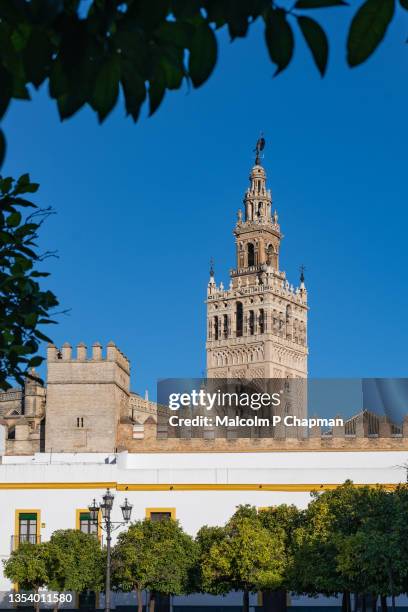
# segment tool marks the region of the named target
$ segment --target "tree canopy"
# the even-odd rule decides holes
[[[324,75],[329,57],[329,40],[321,24],[312,16],[315,9],[348,9],[345,0],[296,0],[289,9],[284,0],[243,0],[237,3],[226,0],[93,0],[85,5],[78,0],[3,0],[0,4],[0,118],[4,115],[12,99],[30,99],[29,84],[37,88],[47,80],[50,97],[56,101],[61,119],[67,119],[87,103],[102,121],[110,114],[122,90],[126,112],[137,122],[142,105],[148,100],[150,116],[158,109],[167,90],[178,90],[185,80],[194,87],[200,87],[214,71],[218,53],[216,31],[226,27],[232,40],[246,36],[255,22],[262,21],[266,46],[277,75],[286,69],[292,60],[295,46],[294,29],[298,29],[304,38],[319,72]],[[396,13],[396,6],[408,10],[408,0],[364,0],[351,18],[347,44],[347,63],[352,67],[363,63],[379,45]],[[5,137],[0,132],[0,166],[5,152]]]
[[[3,561],[4,571],[4,575],[14,583],[18,584],[20,589],[37,592],[42,587],[48,584],[50,567],[49,556],[49,549],[47,544],[32,544],[28,543],[21,543],[11,554],[9,558]],[[39,602],[35,602],[35,610],[39,610]]]
[[[36,355],[41,341],[51,341],[41,330],[42,326],[53,323],[52,314],[58,303],[56,296],[50,291],[41,287],[39,281],[49,274],[37,268],[49,254],[38,250],[37,242],[39,229],[44,221],[52,212],[50,208],[42,209],[32,202],[24,198],[24,194],[31,194],[37,192],[38,184],[31,182],[28,173],[16,180],[0,177],[0,389],[6,390],[10,385],[9,379],[13,379],[22,386],[26,376],[30,376],[31,369],[40,365],[45,358]]]
[[[150,592],[150,612],[154,612],[157,594],[168,595],[184,593],[188,591],[193,571],[196,561],[196,545],[192,537],[184,532],[178,521],[167,519],[160,521],[146,519],[132,524],[127,531],[119,534],[118,541],[113,553],[113,578],[116,585],[123,590],[135,590],[138,596],[138,606],[140,611],[142,605],[141,592],[147,588]]]
[[[99,540],[93,535],[84,533],[76,529],[55,530],[47,544],[49,553],[50,564],[52,568],[48,588],[59,592],[72,591],[80,593],[86,590],[99,591],[103,589],[104,579],[104,558]]]
[[[225,526],[222,532],[208,532],[208,527],[203,534],[198,533],[198,538],[209,545],[205,553],[201,555],[201,569],[203,584],[203,590],[214,594],[225,593],[234,590],[243,592],[243,612],[248,612],[249,604],[248,596],[250,592],[260,591],[264,589],[274,589],[282,584],[285,561],[283,543],[283,532],[279,527],[273,531],[265,528],[260,521],[255,507],[247,506],[240,506]]]
[[[240,506],[224,526],[202,526],[195,539],[185,533],[177,521],[170,519],[156,522],[148,519],[137,521],[119,535],[112,553],[113,585],[117,590],[137,592],[139,612],[142,608],[142,590],[150,592],[150,611],[154,612],[157,596],[201,592],[222,595],[234,590],[243,592],[243,609],[248,610],[250,592],[267,591],[285,596],[275,599],[274,610],[285,609],[286,590],[313,596],[323,594],[332,596],[343,595],[343,612],[351,612],[351,594],[358,596],[364,611],[370,603],[374,611],[379,597],[383,611],[387,610],[387,598],[408,592],[408,485],[399,485],[392,493],[381,486],[356,486],[348,481],[334,489],[312,494],[312,499],[305,511],[283,504],[260,510],[250,505]],[[43,544],[21,544],[4,563],[5,575],[24,589],[36,591],[45,585],[49,590],[66,591],[103,590],[106,558],[98,540],[93,536],[74,530],[58,530]]]

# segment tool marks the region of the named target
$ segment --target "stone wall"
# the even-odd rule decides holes
[[[24,389],[14,388],[0,394],[0,413],[1,419],[0,424],[4,427],[5,453],[12,455],[30,455],[43,449],[44,437],[43,421],[45,414],[45,389],[39,381],[27,378]],[[30,373],[36,375],[35,370]]]
[[[88,356],[87,347],[82,343],[77,346],[76,358],[72,354],[72,347],[66,343],[59,352],[52,344],[48,349],[47,403],[46,410],[46,452],[114,452],[117,445],[117,431],[120,420],[128,417],[130,369],[128,360],[112,342],[106,346],[106,356],[102,352],[102,346],[96,342],[92,348],[92,354]]]
[[[408,417],[406,417],[399,433],[395,433],[395,426],[384,417],[378,418],[378,433],[368,433],[367,424],[371,418],[370,413],[363,412],[353,417],[355,433],[348,434],[349,427],[346,421],[342,427],[337,426],[330,432],[322,432],[321,427],[313,427],[308,431],[303,428],[299,428],[297,437],[282,436],[278,438],[239,438],[229,439],[225,437],[206,438],[203,431],[203,437],[185,438],[167,437],[162,425],[157,425],[156,419],[149,417],[142,426],[138,425],[136,434],[134,425],[130,422],[119,427],[117,445],[119,450],[125,450],[136,453],[147,452],[238,452],[283,451],[312,451],[321,450],[327,451],[348,450],[352,451],[365,450],[408,450]]]

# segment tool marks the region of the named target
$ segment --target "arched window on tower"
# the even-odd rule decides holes
[[[243,244],[241,243],[239,244],[238,253],[238,267],[244,267],[245,263],[244,262],[244,255]]]
[[[229,332],[228,320],[228,316],[229,315],[225,314],[223,316],[223,336],[225,339],[228,338]]]
[[[242,302],[237,302],[236,305],[236,336],[240,338],[243,334],[243,306]]]
[[[253,243],[248,243],[247,248],[247,265],[250,266],[254,266],[255,264],[255,248]]]
[[[265,312],[263,308],[262,307],[259,311],[259,333],[263,334],[265,330]]]
[[[215,316],[214,319],[214,339],[217,340],[219,339],[220,335],[219,324],[219,320],[218,316]]]
[[[250,309],[249,314],[248,324],[249,328],[249,333],[250,335],[254,335],[255,331],[255,320],[254,311]]]

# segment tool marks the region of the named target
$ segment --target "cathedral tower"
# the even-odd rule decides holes
[[[229,288],[224,288],[223,283],[216,285],[212,266],[207,292],[207,377],[212,378],[307,378],[307,294],[302,271],[299,287],[295,288],[287,281],[285,272],[280,269],[280,249],[282,237],[277,212],[273,210],[271,193],[266,184],[266,172],[261,164],[260,153],[264,145],[264,138],[257,142],[255,163],[249,177],[250,183],[244,197],[244,214],[240,209],[234,231],[236,246],[236,268],[231,270]]]

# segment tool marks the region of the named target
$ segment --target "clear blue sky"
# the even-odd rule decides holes
[[[386,42],[366,65],[350,72],[343,61],[347,9],[313,15],[326,24],[333,40],[328,76],[321,80],[302,41],[297,38],[296,59],[286,72],[274,80],[260,29],[255,28],[248,39],[229,43],[226,35],[220,35],[220,56],[214,76],[201,89],[170,93],[156,115],[133,124],[120,105],[101,127],[89,108],[61,124],[55,106],[41,90],[32,103],[14,102],[4,123],[9,145],[4,173],[15,175],[28,171],[42,185],[36,200],[43,205],[53,205],[58,212],[42,229],[42,248],[59,250],[59,260],[49,260],[45,265],[52,273],[50,285],[70,312],[52,331],[56,344],[114,340],[132,361],[132,388],[142,393],[147,386],[154,393],[156,378],[200,376],[205,366],[205,300],[209,257],[214,256],[217,281],[228,282],[228,269],[234,265],[233,228],[253,160],[252,149],[261,129],[267,140],[264,163],[284,234],[281,263],[291,282],[297,282],[299,264],[305,264],[310,306],[310,376],[407,376],[408,313],[407,252],[407,123],[408,73],[407,20],[400,16],[391,29]]]

